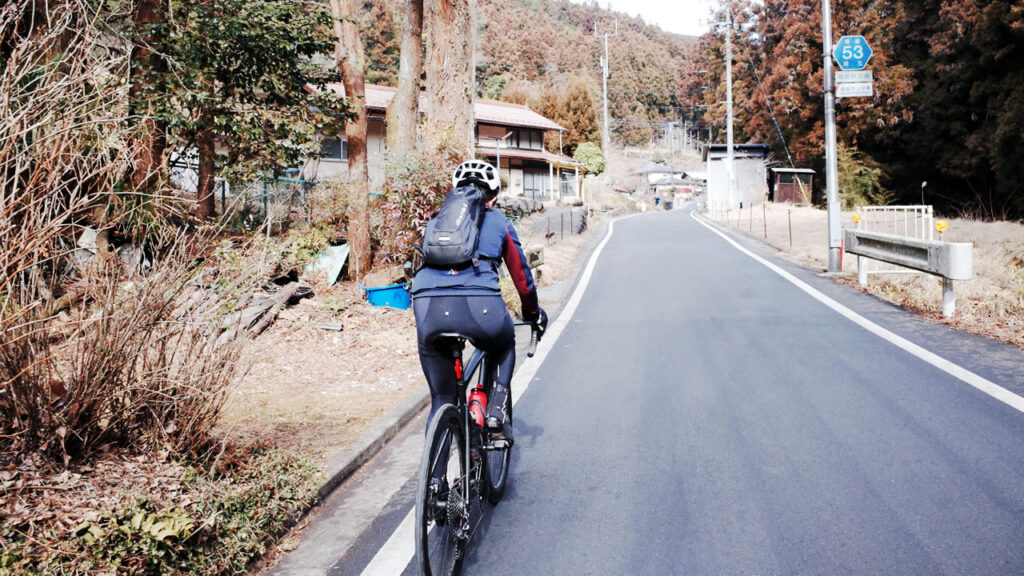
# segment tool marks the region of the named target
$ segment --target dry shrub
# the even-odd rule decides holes
[[[84,457],[111,443],[199,456],[209,445],[211,433],[237,369],[239,341],[219,339],[226,315],[238,308],[238,299],[248,293],[245,270],[232,271],[228,266],[208,270],[200,279],[195,246],[207,242],[179,237],[173,249],[146,276],[130,275],[119,258],[101,254],[90,268],[90,277],[82,289],[84,301],[73,306],[71,314],[8,325],[0,339],[0,376],[4,385],[0,398],[4,444],[15,450],[39,450],[66,461]]]

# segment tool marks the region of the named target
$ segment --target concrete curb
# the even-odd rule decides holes
[[[327,479],[318,491],[318,499],[322,501],[364,464],[376,455],[391,439],[395,437],[404,425],[430,404],[429,388],[423,386],[404,401],[381,417],[353,443],[330,461],[327,470]]]

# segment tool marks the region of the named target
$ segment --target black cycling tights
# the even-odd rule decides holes
[[[515,361],[514,324],[500,295],[489,296],[447,296],[419,297],[415,299],[414,306],[420,361],[432,395],[431,418],[439,407],[446,403],[454,404],[457,391],[452,358],[435,348],[432,344],[439,334],[457,332],[470,338],[474,345],[488,353],[492,367],[496,368],[494,389],[489,399],[490,406],[499,407],[504,405],[505,396],[508,392]],[[489,406],[488,415],[494,415]]]

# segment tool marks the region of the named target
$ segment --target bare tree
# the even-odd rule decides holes
[[[476,43],[474,17],[476,6],[475,0],[445,0],[430,3],[427,11],[428,43],[426,70],[427,94],[427,118],[424,133],[427,146],[437,148],[446,141],[463,150],[466,157],[472,156],[474,119],[472,105],[472,100],[475,89],[475,74],[474,55]]]
[[[415,149],[416,128],[419,121],[419,97],[423,64],[423,0],[406,0],[394,4],[394,19],[402,23],[401,49],[397,92],[387,111],[386,118],[387,129],[386,144],[388,151],[396,156],[402,157]]]
[[[203,127],[198,134],[195,142],[198,154],[198,176],[195,211],[195,216],[199,221],[212,219],[216,216],[215,181],[217,168],[216,163],[216,135],[213,129],[214,120],[209,111],[205,111],[201,114]],[[207,74],[202,79],[203,88],[211,99],[216,98],[216,87],[214,79]],[[213,0],[199,0],[205,10],[210,10]]]
[[[160,173],[163,155],[166,144],[165,126],[155,117],[153,106],[159,78],[167,68],[155,47],[160,41],[155,26],[166,21],[166,0],[137,0],[133,6],[132,15],[135,43],[131,52],[131,81],[130,108],[132,115],[140,119],[131,141],[133,159],[130,182],[136,190],[148,188],[156,175]]]
[[[365,59],[356,21],[356,0],[330,0],[331,9],[335,19],[335,32],[337,36],[336,56],[348,101],[357,116],[346,123],[346,136],[348,144],[349,212],[348,241],[351,249],[350,268],[357,280],[367,272],[371,262],[370,237],[368,205],[369,182],[366,145],[367,123],[365,100]]]

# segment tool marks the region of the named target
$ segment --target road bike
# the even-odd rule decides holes
[[[423,576],[446,576],[460,574],[468,543],[482,516],[483,499],[496,505],[503,496],[507,482],[512,444],[503,439],[491,437],[483,421],[483,415],[475,400],[481,393],[490,399],[494,372],[485,353],[477,348],[464,366],[461,358],[469,337],[456,333],[441,334],[441,348],[451,354],[458,387],[455,404],[445,404],[436,411],[428,426],[424,451],[420,463],[416,496],[415,530],[417,563]],[[540,334],[534,326],[527,355],[533,357]],[[508,421],[512,421],[512,398],[508,393],[503,407]],[[470,390],[474,377],[478,380],[476,386]],[[473,398],[467,401],[467,392]]]

